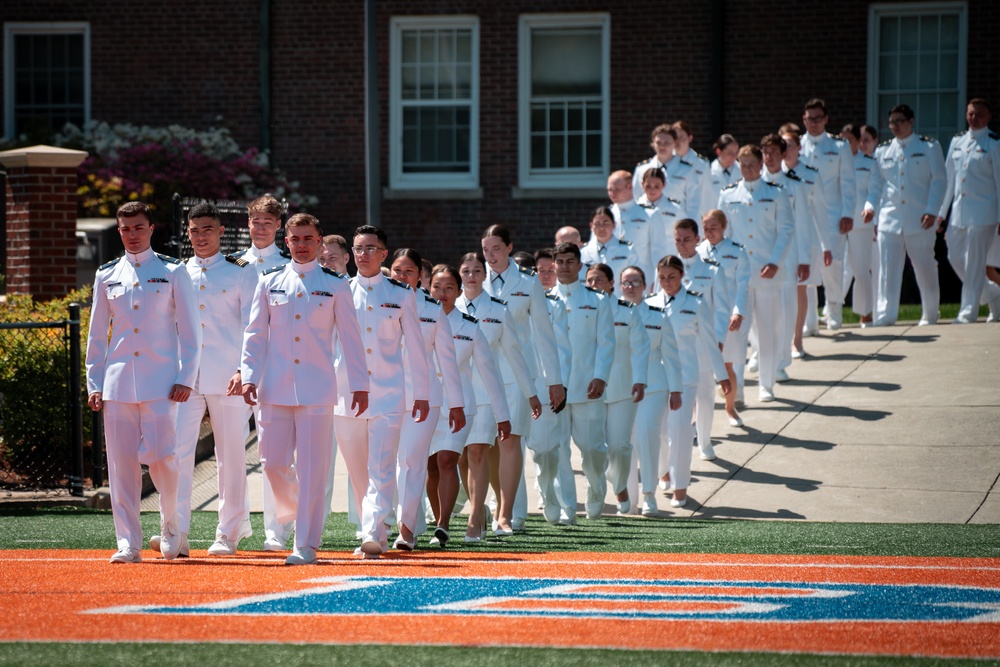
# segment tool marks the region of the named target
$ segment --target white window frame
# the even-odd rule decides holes
[[[577,13],[573,14],[526,14],[519,17],[518,57],[519,61],[519,94],[518,115],[519,137],[519,186],[524,189],[560,189],[579,190],[585,188],[604,188],[609,171],[610,159],[610,36],[611,18],[609,13]],[[600,28],[602,33],[601,97],[602,149],[602,163],[599,168],[543,173],[532,173],[531,166],[531,31],[537,28],[575,28]]]
[[[475,16],[451,16],[411,17],[393,17],[390,21],[390,67],[389,170],[390,190],[473,190],[479,188],[479,19]],[[472,67],[470,103],[469,169],[467,173],[440,172],[436,173],[404,174],[403,169],[403,117],[401,64],[402,54],[401,36],[404,31],[413,29],[470,29],[472,39]]]
[[[868,70],[867,121],[880,129],[881,138],[891,138],[891,134],[884,136],[887,125],[887,119],[879,116],[879,100],[881,89],[879,85],[881,48],[879,27],[881,18],[888,16],[896,17],[909,15],[916,16],[945,13],[957,13],[959,20],[958,51],[958,77],[956,110],[957,130],[961,130],[965,127],[964,120],[967,103],[966,99],[968,39],[968,3],[964,1],[944,1],[938,2],[881,3],[872,4],[869,9]],[[920,110],[914,104],[916,118],[916,130],[920,132]],[[946,145],[950,137],[933,137]]]
[[[4,137],[14,139],[15,119],[15,78],[14,39],[15,35],[34,34],[79,34],[83,36],[84,80],[83,102],[84,122],[89,121],[91,117],[91,51],[90,24],[86,22],[10,22],[4,24],[4,110]]]

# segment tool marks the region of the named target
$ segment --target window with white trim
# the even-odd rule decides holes
[[[521,188],[604,188],[609,168],[610,16],[606,14],[559,14],[555,15],[521,15],[519,29],[519,179]]]
[[[390,60],[390,187],[396,189],[478,188],[478,36],[479,22],[477,17],[456,16],[452,17],[396,17],[391,20]]]
[[[907,104],[913,108],[916,122],[915,129],[920,134],[934,137],[945,144],[952,135],[964,127],[968,20],[967,2],[911,3],[875,4],[870,9],[868,121],[877,124],[882,138],[892,138],[887,124],[890,109],[897,104]]]
[[[5,23],[4,28],[4,134],[9,137],[15,137],[23,133],[39,137],[59,130],[69,121],[80,127],[88,120],[90,111],[89,24],[81,22],[63,23]]]

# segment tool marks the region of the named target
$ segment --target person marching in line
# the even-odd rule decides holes
[[[709,191],[712,187],[711,170],[711,160],[691,149],[691,145],[694,140],[693,127],[690,123],[684,120],[676,120],[671,126],[675,133],[676,138],[674,151],[676,159],[683,165],[689,165],[694,178],[697,184],[697,200],[693,206],[689,205],[687,218],[700,219],[706,203],[713,205],[717,197],[717,192],[714,200],[709,198]]]
[[[960,310],[954,322],[959,324],[974,322],[978,319],[979,303],[989,304],[991,314],[1000,314],[1000,287],[986,280],[987,253],[997,241],[1000,218],[1000,134],[990,130],[991,111],[989,103],[984,98],[973,98],[967,105],[966,119],[969,127],[952,139],[946,158],[947,186],[943,204],[938,215],[938,227],[942,228],[950,207],[951,213],[946,236],[949,262],[963,283]]]
[[[701,186],[700,175],[694,173],[694,168],[690,162],[674,154],[678,144],[678,133],[670,124],[661,124],[652,131],[650,147],[656,152],[654,156],[637,164],[633,174],[633,197],[639,199],[644,192],[642,181],[645,172],[654,169],[661,171],[665,177],[665,193],[667,197],[679,203],[684,213],[680,217],[690,217],[697,214],[697,210],[700,206]]]
[[[732,306],[722,345],[722,351],[730,384],[735,390],[724,396],[726,411],[730,426],[738,427],[744,424],[738,410],[737,401],[743,401],[744,372],[749,324],[749,290],[750,276],[749,259],[745,249],[726,235],[728,220],[720,209],[712,209],[703,217],[702,226],[704,239],[696,249],[703,259],[710,259],[717,262],[722,266]]]
[[[454,303],[460,312],[475,318],[489,345],[497,368],[501,368],[501,357],[509,364],[517,386],[528,401],[532,417],[537,419],[542,411],[530,370],[524,357],[514,327],[513,319],[507,309],[507,302],[484,292],[483,285],[486,275],[486,261],[480,252],[473,252],[464,254],[459,265],[462,293]],[[482,536],[481,529],[489,512],[485,505],[491,479],[490,453],[500,448],[493,446],[507,439],[498,437],[494,425],[501,421],[494,413],[493,400],[477,365],[472,367],[472,386],[477,417],[468,431],[462,455],[466,460],[468,468],[467,487],[471,504],[467,537]],[[499,500],[502,494],[497,473],[495,491]]]
[[[182,530],[178,508],[178,464],[175,452],[177,404],[185,402],[196,382],[201,354],[202,332],[198,325],[195,293],[182,261],[155,252],[149,247],[153,231],[149,206],[139,201],[123,204],[115,214],[126,255],[101,266],[96,272],[85,365],[89,406],[95,411],[104,410],[109,480],[117,544],[111,563],[141,563],[142,531],[139,519],[142,465],[148,466],[151,479],[160,495],[160,553],[168,560],[190,553],[186,535]]]
[[[703,211],[702,220],[711,210],[716,209],[719,195],[723,189],[736,182],[741,178],[736,162],[739,148],[739,142],[730,134],[723,134],[713,143],[713,151],[717,157],[711,161],[707,182],[703,187],[702,206]]]
[[[937,264],[934,254],[937,218],[945,197],[947,177],[942,150],[935,139],[914,135],[914,113],[907,104],[893,106],[889,113],[889,126],[894,136],[892,140],[884,143],[875,151],[874,164],[863,214],[865,221],[872,221],[878,208],[877,236],[880,265],[876,311],[874,326],[891,326],[897,321],[904,263],[906,256],[910,259],[921,295],[922,313],[919,325],[936,324],[939,316],[940,293]]]
[[[204,202],[189,209],[187,231],[194,253],[185,265],[195,290],[199,308],[196,312],[202,333],[202,353],[200,367],[188,401],[177,404],[177,456],[179,471],[178,507],[182,534],[189,531],[195,454],[201,423],[207,408],[211,421],[218,472],[218,522],[214,542],[208,549],[208,556],[235,555],[240,541],[252,534],[247,486],[245,445],[249,434],[250,409],[241,396],[242,383],[239,370],[242,347],[242,331],[248,321],[259,277],[246,260],[220,254],[221,240],[225,231],[217,207]]]
[[[468,424],[459,431],[449,432],[440,421],[430,449],[431,460],[428,464],[427,494],[437,520],[433,541],[443,548],[450,539],[449,523],[459,488],[458,463],[461,454],[466,447],[472,424],[478,419],[477,401],[472,376],[473,362],[489,396],[492,407],[489,417],[497,419],[490,424],[496,431],[494,439],[502,441],[509,437],[511,427],[504,386],[492,349],[476,318],[456,308],[456,300],[461,296],[462,282],[458,271],[451,266],[439,264],[432,269],[431,294],[439,302],[452,330],[458,370],[464,395],[464,404],[470,406],[467,412]],[[470,519],[464,539],[465,543],[480,543],[486,515],[480,515],[476,524]],[[480,512],[483,503],[479,501]]]
[[[586,285],[606,295],[612,306],[615,341],[614,357],[604,398],[607,413],[606,428],[606,443],[608,459],[607,473],[612,492],[616,496],[618,515],[627,515],[634,505],[628,489],[628,477],[633,458],[632,436],[638,403],[642,402],[647,383],[649,340],[638,309],[630,301],[614,298],[614,275],[607,264],[597,264],[588,271]]]
[[[424,421],[403,420],[400,435],[396,469],[397,511],[398,534],[393,547],[410,552],[415,547],[419,512],[424,489],[429,476],[437,476],[437,470],[428,470],[429,458],[436,429],[465,438],[467,415],[461,378],[456,359],[456,347],[450,324],[440,303],[421,287],[422,258],[416,251],[409,248],[400,248],[394,254],[390,269],[394,279],[407,285],[417,293],[417,309],[429,373],[430,413]],[[412,379],[407,372],[405,378],[407,396],[412,396]],[[444,465],[443,457],[438,457],[434,462]],[[438,429],[439,418],[443,419],[442,428]],[[447,519],[443,527],[447,535]],[[433,507],[436,498],[430,498]],[[450,509],[444,514],[450,517]]]
[[[632,195],[631,182],[632,175],[628,171],[620,170],[611,174],[607,183],[607,191],[611,204],[610,208],[616,224],[615,233],[620,239],[630,242],[632,248],[636,255],[639,266],[648,266],[651,262],[651,223],[656,210],[651,206],[638,204]]]
[[[743,179],[720,194],[720,209],[724,212],[732,227],[732,239],[746,248],[750,263],[749,301],[759,346],[759,401],[770,402],[774,400],[773,386],[778,366],[781,332],[785,319],[781,307],[781,286],[787,254],[793,241],[794,227],[790,201],[780,186],[762,179],[763,154],[761,148],[751,143],[741,147],[738,158]]]
[[[655,275],[655,261],[669,254],[677,254],[674,238],[674,224],[685,217],[683,208],[678,201],[662,195],[665,185],[664,171],[651,169],[643,174],[642,183],[645,193],[638,201],[641,205],[653,207],[650,223],[650,250],[651,266],[643,270],[644,275]],[[618,277],[625,266],[618,267],[611,265],[616,271]],[[633,263],[626,266],[639,266]],[[654,292],[656,287],[649,286]]]
[[[363,355],[367,363],[372,398],[365,411],[353,411],[341,400],[334,409],[334,421],[338,440],[353,490],[355,503],[361,510],[361,546],[354,552],[367,559],[378,558],[388,549],[387,521],[393,510],[396,495],[395,478],[398,445],[403,421],[407,412],[418,423],[427,419],[429,411],[429,371],[416,303],[417,294],[407,285],[386,276],[381,265],[387,257],[387,234],[380,228],[365,224],[355,230],[351,246],[358,273],[349,282],[356,319],[361,329]],[[412,395],[405,395],[404,347],[412,384]],[[346,347],[339,361],[348,365],[351,361]]]
[[[586,244],[581,247],[581,274],[578,278],[582,281],[586,281],[586,273],[590,267],[600,263],[608,264],[613,270],[619,271],[627,266],[638,264],[639,258],[631,241],[617,233],[620,226],[616,221],[611,207],[605,206],[600,206],[592,212],[590,223],[591,234]],[[557,241],[556,246],[561,242]]]
[[[484,288],[488,295],[505,300],[523,356],[533,377],[544,376],[549,390],[549,405],[554,408],[564,403],[566,394],[556,338],[549,315],[544,290],[531,270],[519,268],[509,256],[513,251],[509,229],[496,223],[487,228],[482,235],[481,246],[487,265],[487,273]],[[529,436],[533,409],[521,394],[508,360],[502,356],[501,364],[511,416],[512,432],[510,438],[499,442],[501,494],[495,534],[510,535],[516,527],[521,529],[527,514],[527,496],[523,478],[524,437]],[[537,369],[533,350],[537,345],[542,368]]]
[[[557,278],[555,293],[564,304],[566,311],[566,336],[569,342],[571,357],[570,369],[564,369],[567,391],[566,399],[572,440],[581,451],[583,472],[588,482],[586,510],[588,519],[598,519],[602,513],[607,486],[606,405],[602,402],[614,357],[615,347],[613,316],[610,300],[602,294],[579,282],[580,249],[570,244],[560,244],[554,249]],[[575,516],[576,500],[575,483],[571,489],[561,488],[562,510],[571,517]]]
[[[648,517],[659,515],[655,495],[660,472],[661,426],[669,418],[666,412],[680,410],[682,398],[681,366],[673,328],[663,308],[643,300],[647,293],[646,280],[640,268],[632,266],[625,269],[619,278],[623,295],[638,311],[649,341],[647,384],[642,401],[638,402],[634,423],[633,444],[633,460],[629,467],[628,489],[630,498],[639,498],[639,478],[641,472],[641,515]]]
[[[854,285],[852,308],[859,317],[861,327],[865,327],[873,322],[873,278],[871,270],[872,262],[871,256],[875,238],[874,225],[863,220],[863,207],[866,200],[871,171],[874,167],[873,151],[878,137],[872,138],[865,130],[872,131],[870,126],[849,123],[842,128],[841,135],[848,143],[853,154],[856,192],[854,218],[855,223],[847,236],[847,264],[844,271],[843,294],[847,296],[853,281]],[[863,148],[862,140],[865,136],[870,140],[866,143],[872,148],[867,153]]]
[[[259,277],[266,271],[282,266],[288,262],[291,257],[287,250],[280,250],[275,242],[276,236],[282,225],[282,204],[271,195],[264,195],[248,203],[248,228],[251,241],[250,247],[230,256],[247,262],[252,266]],[[264,551],[284,551],[294,526],[293,522],[281,523],[277,520],[274,493],[267,475],[262,475],[262,505],[265,534]],[[259,405],[254,405],[253,410],[258,440],[262,439],[262,430]],[[266,462],[261,461],[262,468]]]
[[[346,369],[344,383],[350,387],[351,409],[360,414],[367,409],[370,386],[359,327],[354,315],[347,278],[319,265],[315,258],[323,239],[318,220],[307,213],[294,214],[286,224],[285,237],[292,254],[292,262],[265,273],[259,281],[243,341],[241,367],[242,395],[249,406],[260,402],[262,462],[274,493],[277,518],[285,523],[295,519],[295,547],[284,563],[291,565],[315,564],[326,517],[324,489],[333,449],[333,410],[339,396],[334,361],[334,333],[342,346]]]
[[[676,340],[681,370],[682,389],[679,410],[667,420],[669,437],[666,461],[660,456],[661,486],[673,487],[670,505],[676,509],[687,504],[687,491],[690,481],[693,438],[692,416],[703,356],[699,354],[699,346],[707,351],[712,371],[725,396],[732,390],[715,334],[711,308],[699,293],[683,288],[684,264],[678,256],[667,256],[660,260],[657,271],[660,291],[647,299],[647,303],[664,309],[671,323]]]

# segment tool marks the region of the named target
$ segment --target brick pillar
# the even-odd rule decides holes
[[[0,161],[6,169],[7,255],[6,289],[8,294],[31,294],[39,301],[61,297],[76,287],[76,227],[78,204],[76,167],[89,155],[83,151],[40,145],[0,152]]]

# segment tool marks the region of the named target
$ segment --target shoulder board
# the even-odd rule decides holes
[[[639,203],[638,205],[643,208],[646,209],[653,209],[656,207],[652,204],[647,202],[648,203]]]
[[[342,279],[346,277],[345,274],[341,274],[337,272],[332,269],[325,267],[321,267],[322,271],[325,273]]]
[[[738,182],[728,185],[722,189],[724,190],[723,191],[736,188],[738,184]]]
[[[498,303],[505,306],[507,305],[507,301],[503,299],[496,297],[492,296],[490,297],[491,301]]]
[[[478,319],[475,317],[466,313],[462,313],[462,319],[473,323],[478,323]]]
[[[840,134],[831,134],[831,138],[835,140],[842,141],[844,140]]]
[[[246,253],[248,249],[246,250],[242,250],[226,255],[226,259],[230,261],[234,261],[236,259],[240,259]]]
[[[744,245],[735,241],[731,239],[729,239],[732,244],[740,248],[744,248]]]
[[[409,290],[411,289],[409,285],[395,279],[387,277],[388,282],[398,287],[405,288],[403,289]]]
[[[650,162],[655,158],[651,157],[637,163],[636,167],[637,166],[642,166]]]
[[[649,309],[655,312],[664,312],[664,308],[647,304],[646,304]]]
[[[802,163],[805,168],[814,172],[819,172],[818,168],[808,164],[809,163]]]
[[[530,276],[534,276],[536,272],[532,269],[526,267],[520,266],[517,267],[520,273],[526,274]]]
[[[228,262],[232,263],[242,268],[250,264],[248,261],[233,255],[227,255],[225,258]]]
[[[155,253],[157,257],[166,263],[173,264],[182,264],[183,262],[176,258],[163,254],[159,253]]]
[[[707,160],[707,158],[703,155],[697,152],[698,151],[693,151],[695,155],[699,158],[703,160]]]
[[[283,250],[279,251],[279,255],[284,258],[287,259],[291,259],[291,255],[289,251],[286,249],[287,250]]]
[[[688,289],[686,292],[691,295],[699,298],[703,298],[703,293],[701,292],[696,291]]]
[[[624,299],[619,298],[618,301],[617,299],[619,305],[629,308],[630,308],[634,307],[632,303]]]
[[[618,243],[627,247],[631,247],[632,246],[632,242],[628,240],[624,239],[618,239]]]
[[[997,133],[990,130],[988,134],[991,139],[996,140],[1000,140],[1000,134]]]
[[[956,133],[954,136],[957,137],[963,136],[966,132],[966,130],[964,130]]]
[[[286,266],[288,265],[277,265],[268,270],[264,271],[262,275],[266,275],[277,272],[281,270]]]
[[[879,144],[879,148],[880,147],[888,146],[891,142],[893,140],[889,139],[891,140],[887,140]]]
[[[675,204],[680,204],[680,201],[676,199],[668,197],[666,197],[666,200]]]
[[[862,152],[863,157],[870,160],[874,160],[874,159],[873,155],[863,154]]]
[[[795,181],[801,182],[801,178],[795,174],[791,172],[786,172],[785,176],[789,179]]]
[[[716,260],[709,258],[703,258],[702,261],[706,264],[714,266],[720,266],[720,263]]]
[[[123,257],[119,257],[104,264],[100,266],[98,270],[102,270],[110,268],[119,262]]]
[[[687,166],[691,166],[691,163],[682,158],[679,158],[679,162]]]
[[[782,186],[780,184],[768,181],[763,181],[769,186],[779,188],[779,190]]]
[[[587,285],[584,285],[585,289],[593,293],[598,294],[604,296],[604,293],[601,291],[591,287]]]
[[[425,302],[431,303],[436,305],[440,305],[440,301],[428,295],[425,295],[424,298]]]
[[[557,301],[559,300],[559,297],[555,294],[550,292],[546,292],[545,297],[550,300]]]
[[[920,138],[922,141],[930,143],[934,143],[936,141],[933,137],[925,136],[921,135]]]

